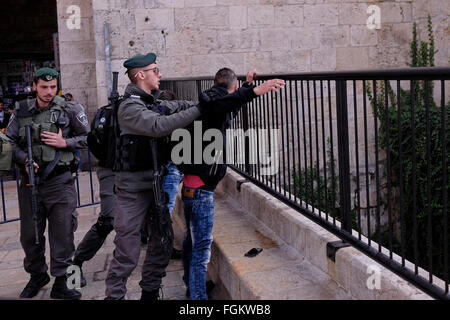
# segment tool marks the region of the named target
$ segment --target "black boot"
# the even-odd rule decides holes
[[[152,291],[148,291],[142,290],[142,292],[140,300],[150,300],[154,301],[158,300],[162,300],[159,294],[159,289],[161,288],[159,288]]]
[[[173,248],[172,251],[171,257],[170,259],[174,260],[178,260],[182,258],[182,251],[175,248]]]
[[[37,295],[40,289],[50,282],[50,278],[46,271],[45,273],[41,273],[33,275],[32,274],[30,280],[27,284],[20,295],[20,298],[32,298]]]
[[[76,300],[81,298],[81,293],[78,291],[74,289],[69,289],[67,286],[67,277],[65,276],[56,277],[56,278],[52,288],[50,295],[51,298],[56,299],[72,300]]]

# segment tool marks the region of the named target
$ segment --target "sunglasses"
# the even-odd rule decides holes
[[[154,67],[152,68],[141,70],[142,72],[153,71],[154,71],[155,74],[158,75],[160,71],[161,70],[157,67]],[[136,73],[134,77],[137,77],[138,73]]]

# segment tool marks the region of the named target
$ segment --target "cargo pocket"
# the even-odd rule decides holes
[[[66,165],[70,165],[70,164],[74,159],[74,154],[72,152],[68,151],[62,151],[61,154],[60,161],[64,163]]]
[[[11,143],[7,137],[2,135],[1,133],[0,146],[0,176],[12,169],[12,154],[13,152]]]
[[[56,152],[55,148],[51,146],[49,146],[44,143],[42,143],[42,161],[45,162],[50,162],[55,158]],[[39,140],[41,137],[41,135],[44,131],[53,132],[55,131],[51,123],[41,123],[40,126],[39,130],[34,130],[39,132]]]
[[[34,143],[38,143],[42,140],[40,140],[41,126],[40,124],[36,124],[34,123],[31,127],[31,134],[32,142]],[[24,126],[24,134],[26,140],[26,130]]]
[[[26,142],[26,131],[25,127],[20,127],[19,130],[19,136],[21,139],[21,140]]]
[[[42,147],[42,155],[41,155],[43,163],[44,162],[50,162],[55,158],[56,152],[55,148],[51,146],[45,145],[44,144],[40,147]]]

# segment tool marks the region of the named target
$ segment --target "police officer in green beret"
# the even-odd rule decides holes
[[[151,92],[159,89],[160,81],[162,75],[156,63],[156,56],[153,52],[145,55],[136,56],[123,62],[131,82],[125,89],[125,98],[118,108],[118,121],[120,129],[120,146],[115,183],[116,205],[114,228],[116,232],[114,253],[106,280],[106,299],[125,299],[127,279],[135,268],[138,262],[140,251],[140,228],[147,214],[151,217],[155,210],[154,180],[153,154],[150,145],[152,139],[170,135],[174,129],[185,127],[201,115],[202,107],[191,102],[178,100],[170,101],[157,100]],[[162,279],[165,275],[165,270],[169,262],[173,242],[167,245],[162,245],[159,237],[151,233],[142,270],[142,279],[140,283],[142,290],[141,300],[154,300],[159,299],[159,291]],[[158,170],[162,171],[169,158],[162,159],[170,150],[167,144],[158,144]],[[165,211],[170,223],[170,215],[165,202]]]
[[[6,131],[7,136],[13,140],[14,161],[20,170],[19,202],[20,218],[20,241],[25,252],[24,269],[32,276],[20,295],[21,298],[32,298],[50,281],[45,256],[45,239],[44,235],[47,218],[50,249],[50,273],[55,279],[50,296],[55,299],[78,299],[82,296],[80,292],[67,286],[67,269],[72,263],[71,258],[75,250],[74,243],[74,232],[77,226],[76,193],[72,173],[78,168],[74,149],[87,147],[86,138],[90,128],[83,106],[77,103],[67,101],[57,95],[58,86],[57,82],[58,72],[49,68],[41,68],[34,73],[33,86],[37,98],[24,100],[16,103],[15,109]],[[28,175],[25,165],[28,160],[26,129],[29,124],[31,129],[32,151],[35,169],[38,200],[37,231],[39,243],[37,245],[32,210],[30,189],[27,185]]]

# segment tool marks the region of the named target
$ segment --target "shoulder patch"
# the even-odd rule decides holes
[[[88,125],[88,120],[86,115],[84,111],[79,112],[76,116],[77,119],[83,126],[87,127]]]

